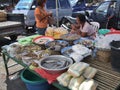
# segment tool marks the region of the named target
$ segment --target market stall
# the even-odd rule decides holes
[[[103,90],[112,90],[117,89],[120,83],[119,84],[120,78],[120,73],[117,72],[112,69],[109,62],[105,60],[106,59],[102,60],[95,55],[97,57],[93,57],[96,52],[95,44],[98,49],[99,46],[101,51],[101,47],[106,46],[107,46],[109,50],[108,43],[104,42],[101,44],[98,42],[104,41],[107,37],[104,40],[103,37],[97,38],[98,40],[97,42],[91,39],[87,38],[83,38],[77,35],[73,34],[67,34],[66,31],[57,29],[51,32],[49,32],[51,36],[50,37],[47,30],[47,36],[43,36],[35,35],[23,38],[19,40],[18,41],[18,42],[7,45],[2,48],[3,59],[5,64],[7,75],[9,75],[9,73],[7,63],[10,59],[14,60],[16,62],[29,70],[38,76],[43,78],[47,80],[48,82],[61,90],[70,90],[68,89],[75,90],[83,90],[80,88],[86,88],[85,86],[89,84],[89,83],[93,83],[87,88],[91,88],[90,89],[94,87],[94,89]],[[114,39],[118,40],[120,39],[118,38],[114,38]]]

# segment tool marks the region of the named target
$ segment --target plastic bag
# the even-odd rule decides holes
[[[48,19],[48,24],[51,25],[55,24],[55,21],[53,16],[49,16]]]
[[[68,69],[68,73],[72,75],[74,77],[79,77],[83,72],[89,65],[89,64],[82,62],[78,62],[80,63],[75,63],[69,67],[71,68]]]
[[[69,86],[68,84],[69,89],[74,90],[79,90],[79,88],[80,84],[86,79],[82,76],[81,76],[77,78],[72,78],[70,81]]]
[[[93,79],[89,80],[86,80],[80,85],[79,90],[96,90],[96,89],[98,85]]]
[[[97,73],[97,69],[92,67],[87,67],[89,68],[86,68],[83,74],[84,77],[88,79],[92,79],[95,75]]]
[[[75,52],[74,52],[70,54],[71,55],[69,56],[73,58],[75,62],[81,62],[79,61],[83,60],[84,57],[82,55],[78,54]]]
[[[57,80],[60,82],[58,83],[66,87],[68,86],[70,81],[72,77],[71,75],[66,72],[62,74],[58,77],[57,76]]]

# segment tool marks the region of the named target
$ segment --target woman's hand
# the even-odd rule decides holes
[[[79,29],[80,27],[80,25],[76,24],[72,24],[71,27],[73,30]]]
[[[71,25],[72,30],[75,30],[76,28],[74,24]]]
[[[52,16],[52,13],[48,13],[48,16]]]
[[[70,32],[71,34],[75,34],[77,32],[75,30],[71,30]]]
[[[52,12],[50,10],[47,15],[50,16],[52,16]]]

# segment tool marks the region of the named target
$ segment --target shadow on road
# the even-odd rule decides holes
[[[21,79],[19,78],[12,80],[11,81],[8,77],[6,81],[7,86],[7,90],[27,90],[26,86],[25,85]]]

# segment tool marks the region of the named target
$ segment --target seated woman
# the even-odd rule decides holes
[[[70,33],[72,33],[77,34],[83,37],[89,37],[93,39],[95,38],[96,31],[95,30],[93,27],[93,25],[91,23],[87,21],[85,16],[86,15],[80,14],[77,16],[76,23],[77,24],[73,24],[71,25],[72,29]]]

